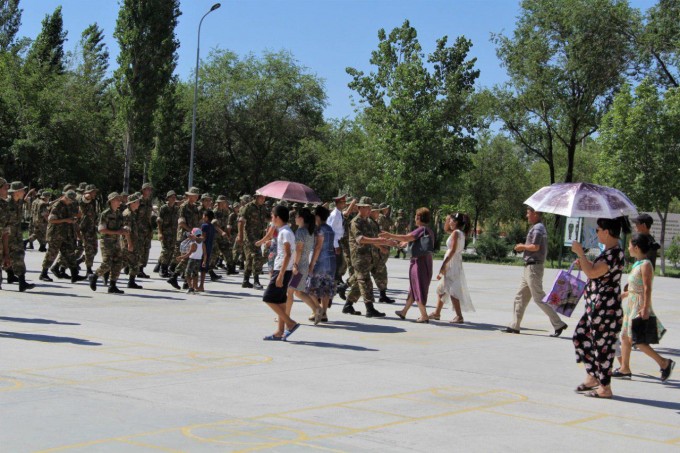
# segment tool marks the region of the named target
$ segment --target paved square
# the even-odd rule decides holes
[[[512,301],[523,269],[517,267],[464,264],[476,313],[465,313],[466,325],[452,326],[445,321],[453,317],[449,303],[440,321],[428,325],[399,320],[393,312],[401,308],[408,289],[407,260],[389,260],[391,296],[398,300],[396,305],[375,304],[389,316],[379,320],[342,314],[339,297],[329,313],[330,322],[316,327],[307,321],[308,307],[296,302],[292,316],[304,325],[286,342],[262,342],[262,337],[273,332],[274,315],[261,301],[261,291],[242,289],[240,275],[208,284],[206,294],[190,295],[174,290],[161,279],[140,280],[144,290],[126,290],[125,296],[108,295],[101,286],[94,294],[84,282],[74,285],[61,281],[44,284],[37,279],[42,254],[27,251],[28,279],[39,286],[31,292],[19,293],[16,285],[3,284],[0,299],[0,452],[46,451],[144,452],[149,451],[425,451],[572,451],[585,448],[624,451],[677,451],[680,447],[680,367],[666,384],[659,383],[657,365],[640,352],[632,353],[633,381],[613,381],[614,401],[590,400],[572,391],[583,380],[583,369],[576,365],[570,335],[583,306],[578,307],[562,338],[550,338],[551,329],[547,317],[530,304],[519,336],[498,332],[510,321]],[[680,280],[657,278],[654,283],[654,308],[669,330],[657,351],[680,361]],[[548,288],[557,271],[546,270],[544,286]],[[431,307],[435,301],[433,281],[429,300]],[[409,320],[417,318],[417,309],[411,309]],[[159,256],[157,242],[150,256]]]

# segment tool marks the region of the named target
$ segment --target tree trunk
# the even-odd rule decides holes
[[[130,181],[130,172],[132,163],[133,153],[133,147],[130,129],[130,124],[126,129],[124,138],[125,150],[124,176],[123,191],[124,191],[129,193]]]
[[[573,178],[574,164],[575,154],[577,143],[574,137],[570,142],[567,148],[567,168],[564,180],[565,183],[569,183],[573,182]]]
[[[669,205],[666,205],[665,211],[663,215],[659,209],[657,209],[657,213],[661,221],[661,234],[659,239],[660,249],[659,253],[660,263],[660,275],[665,277],[665,242],[666,224],[668,215]]]

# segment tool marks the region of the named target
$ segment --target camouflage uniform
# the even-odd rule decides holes
[[[255,280],[259,285],[259,275],[262,271],[265,260],[255,243],[265,235],[268,222],[267,221],[269,215],[264,204],[258,205],[256,199],[241,208],[239,220],[243,222],[243,246],[245,257],[244,286],[252,273]]]
[[[5,235],[9,233],[9,205],[7,200],[0,197],[0,238]],[[4,260],[4,245],[0,244],[0,287],[2,282],[2,264]],[[0,178],[0,185],[5,185],[6,181],[2,178]]]
[[[214,248],[211,260],[210,268],[213,269],[219,257],[223,257],[229,272],[234,264],[233,255],[231,252],[233,245],[233,229],[230,233],[229,219],[232,213],[229,208],[221,209],[218,207],[215,211],[215,221],[218,227],[229,234],[226,238],[220,235],[216,235],[214,242]]]
[[[409,222],[405,215],[403,210],[399,210],[398,214],[396,218],[393,223],[391,231],[393,234],[402,235],[409,233]],[[398,248],[394,258],[398,258],[402,253],[406,258],[406,253],[404,249]]]
[[[80,229],[78,223],[69,224],[69,229],[72,231],[65,237],[70,243],[70,250],[72,250],[73,259],[76,260],[83,254],[84,248],[81,240],[79,243],[78,239],[80,235]],[[77,193],[75,198],[71,204],[67,206],[69,213],[69,217],[80,219],[81,215],[79,207],[78,197]],[[62,253],[60,253],[57,261],[58,265],[62,268],[72,269],[71,262],[71,258]],[[64,195],[70,191],[65,188]],[[76,262],[74,267],[78,267]]]
[[[231,228],[232,234],[232,249],[231,254],[233,269],[235,272],[235,265],[240,264],[243,260],[243,243],[235,240],[235,237],[238,233],[238,221],[239,215],[236,209],[232,209],[232,211],[229,215],[228,220],[228,224]]]
[[[148,198],[141,197],[139,207],[136,213],[139,249],[136,248],[136,253],[139,260],[139,265],[142,270],[148,264],[149,254],[153,237],[153,233],[154,227],[152,222],[153,208],[153,201],[151,196]],[[151,184],[145,183],[142,187],[142,191],[152,188]]]
[[[9,236],[8,245],[11,262],[11,268],[13,272],[17,277],[25,275],[26,269],[24,260],[25,254],[23,243],[23,236],[21,227],[23,216],[24,202],[22,198],[16,202],[10,194],[8,202],[8,220],[7,225],[9,229]]]
[[[103,276],[110,272],[110,284],[114,287],[119,277],[122,266],[122,256],[119,235],[100,233],[100,247],[102,255],[102,262],[99,268],[95,272],[94,276]],[[98,229],[104,229],[114,231],[119,231],[123,229],[124,225],[122,212],[118,209],[114,210],[109,206],[100,216]],[[109,202],[113,198],[120,196],[116,193],[109,194]]]
[[[372,247],[373,259],[373,265],[371,269],[371,273],[376,285],[381,293],[381,298],[387,288],[388,279],[386,263],[389,256],[389,249],[386,253],[376,247]],[[371,218],[372,226],[374,230],[374,233],[373,237],[377,237],[382,229],[380,216],[377,221]]]
[[[47,241],[46,238],[48,222],[47,219],[49,212],[49,202],[44,199],[47,192],[43,192],[43,197],[35,200],[32,205],[32,230],[29,239],[29,242],[36,240],[40,243],[40,251],[46,251],[46,245]]]
[[[98,251],[98,240],[97,235],[98,221],[97,206],[94,196],[88,201],[84,196],[80,198],[79,205],[81,216],[79,224],[84,251],[85,259],[85,263],[87,268],[88,274],[92,274],[92,267]],[[87,187],[86,192],[93,192],[97,189],[91,185]]]
[[[176,257],[180,256],[180,243],[186,238],[184,229],[179,224],[179,219],[183,219],[190,232],[190,230],[196,227],[200,227],[200,218],[196,204],[190,202],[190,200],[185,200],[180,206],[178,210],[178,225],[176,229]],[[187,260],[183,260],[177,267],[175,271],[175,277],[182,274],[186,268]]]
[[[375,237],[375,228],[373,227],[369,218],[364,218],[359,215],[352,220],[349,229],[349,237],[350,257],[354,270],[354,275],[350,282],[351,286],[347,298],[347,306],[357,302],[361,295],[366,303],[374,303],[373,288],[370,273],[374,264],[373,245],[362,245],[357,242],[358,237]]]
[[[42,277],[46,275],[46,272],[55,261],[59,255],[67,268],[72,269],[76,268],[75,247],[75,231],[72,223],[58,223],[60,224],[49,223],[47,230],[48,251],[45,255],[42,265],[43,271]],[[75,192],[71,191],[67,191],[67,197],[71,199],[71,203],[67,204],[63,199],[58,199],[51,209],[49,216],[49,220],[61,220],[75,217],[73,211],[72,207],[77,205],[75,198]]]
[[[157,220],[159,236],[162,237],[161,245],[162,247],[159,259],[163,271],[167,273],[169,267],[172,263],[175,252],[175,248],[176,242],[175,237],[178,226],[179,211],[179,207],[176,203],[172,206],[166,203],[160,209]],[[176,194],[172,191],[167,194],[166,199]]]
[[[142,250],[139,249],[143,247],[145,238],[141,237],[139,229],[138,215],[139,209],[133,211],[129,206],[138,199],[133,195],[128,198],[128,207],[122,212],[123,223],[123,227],[128,229],[130,233],[129,238],[125,236],[120,236],[120,246],[123,266],[129,269],[128,274],[131,279],[135,278],[139,271],[142,254]],[[132,243],[133,251],[128,251],[128,243]]]

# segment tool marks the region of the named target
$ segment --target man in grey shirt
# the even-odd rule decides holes
[[[548,241],[546,228],[542,223],[542,214],[528,207],[526,216],[531,226],[525,243],[517,244],[513,249],[518,252],[523,252],[524,264],[524,270],[519,289],[515,298],[514,305],[513,322],[501,332],[520,334],[520,326],[525,310],[532,299],[548,317],[555,331],[551,336],[558,337],[567,328],[567,324],[563,322],[554,310],[542,301],[545,296],[542,285],[544,270],[544,263],[547,256]]]

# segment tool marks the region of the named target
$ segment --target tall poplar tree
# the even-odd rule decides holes
[[[0,0],[0,52],[7,52],[15,42],[16,35],[21,24],[22,9],[19,8],[19,0]]]
[[[114,75],[118,97],[117,103],[125,150],[124,190],[130,190],[130,173],[136,153],[142,154],[144,161],[149,159],[154,140],[154,115],[161,95],[166,92],[176,65],[179,43],[175,36],[175,28],[180,14],[179,7],[179,0],[122,0],[114,35],[120,45],[120,53],[117,59],[119,66]]]

